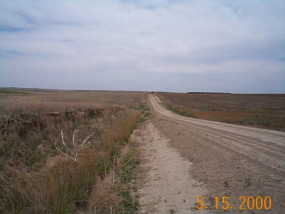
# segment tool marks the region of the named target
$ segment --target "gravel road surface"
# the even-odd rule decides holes
[[[191,165],[189,172],[191,179],[190,183],[194,181],[199,183],[203,189],[203,194],[210,213],[223,213],[223,210],[217,210],[214,206],[215,202],[214,197],[219,197],[228,196],[231,207],[227,212],[232,213],[269,213],[280,214],[285,212],[285,133],[283,132],[255,128],[236,125],[226,123],[202,120],[179,115],[166,109],[157,96],[153,95],[149,95],[149,101],[154,117],[150,120],[153,125],[168,141],[167,145],[176,151],[183,159],[188,161]],[[246,204],[241,206],[242,201],[240,196],[252,196],[255,200],[257,196],[265,197],[266,196],[272,197],[273,204],[271,210],[257,209],[256,205],[249,210]],[[191,197],[198,197],[197,191],[190,192]],[[198,209],[195,213],[202,213]],[[181,164],[182,169],[186,165]],[[188,184],[184,188],[190,188]],[[249,209],[251,206],[251,202],[249,202]]]

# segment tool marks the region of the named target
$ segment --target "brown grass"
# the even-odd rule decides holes
[[[196,94],[174,93],[159,93],[159,95],[162,100],[169,108],[178,113],[188,116],[209,120],[219,121],[231,123],[251,126],[285,131],[285,94],[210,94]]]
[[[0,213],[51,213],[60,214],[82,212],[87,212],[95,207],[102,212],[106,210],[110,211],[110,207],[115,210],[121,208],[121,200],[118,188],[112,180],[110,184],[110,176],[120,183],[118,177],[122,167],[120,163],[121,149],[128,143],[128,138],[135,126],[139,118],[140,112],[129,108],[134,105],[141,105],[142,97],[136,103],[128,103],[114,106],[98,105],[103,107],[98,108],[85,104],[72,106],[68,103],[63,103],[59,106],[50,106],[50,103],[38,104],[33,101],[33,107],[22,106],[1,116],[0,125]],[[62,145],[61,130],[64,134],[64,141],[72,146],[75,130],[79,130],[76,140],[81,141],[92,133],[93,137],[87,147],[80,149],[76,161],[58,151],[55,145]],[[10,100],[5,106],[11,105]],[[65,152],[64,145],[61,151]],[[30,101],[20,101],[25,103]]]
[[[52,111],[66,108],[66,106],[81,107],[91,107],[89,108],[98,107],[109,107],[114,105],[128,107],[135,107],[146,103],[146,94],[142,92],[124,92],[90,91],[24,91],[24,93],[20,93],[21,91],[17,90],[9,93],[5,93],[0,91],[0,113],[4,111],[8,112],[18,107],[36,110],[37,109],[48,108]]]

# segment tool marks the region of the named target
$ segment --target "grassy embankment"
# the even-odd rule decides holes
[[[133,194],[134,169],[138,163],[133,145],[127,140],[139,121],[143,121],[147,114],[142,103],[138,102],[134,108],[124,106],[90,107],[83,105],[72,107],[68,104],[64,106],[37,105],[33,107],[24,105],[11,111],[4,110],[5,114],[1,114],[0,125],[0,213],[51,213],[55,214],[76,213],[125,213],[134,213],[138,209],[138,204]]]

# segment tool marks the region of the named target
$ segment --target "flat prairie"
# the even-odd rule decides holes
[[[170,109],[177,113],[187,116],[203,119],[230,123],[269,129],[285,131],[285,94],[240,94],[206,93],[158,93],[158,95],[165,105]]]
[[[10,111],[14,109],[21,108],[28,108],[32,109],[36,108],[48,108],[51,110],[56,110],[67,107],[102,107],[102,108],[114,105],[135,108],[140,106],[146,102],[145,93],[141,92],[110,91],[80,91],[72,90],[74,91],[55,90],[33,89],[11,89],[5,88],[0,90],[0,113]]]

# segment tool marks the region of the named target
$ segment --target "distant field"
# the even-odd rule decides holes
[[[61,91],[51,90],[29,89],[5,89],[0,89],[0,112],[7,111],[11,111],[11,109],[28,107],[29,108],[42,108],[42,107],[59,110],[59,108],[72,107],[81,107],[79,106],[88,107],[104,107],[112,105],[116,105],[128,107],[136,107],[140,106],[145,103],[145,93],[141,92],[125,92],[121,91],[117,92],[107,91]]]
[[[225,122],[251,126],[285,131],[285,94],[211,94],[203,93],[199,94],[173,93],[158,93],[158,95],[169,109],[186,116],[194,117],[209,120]]]

